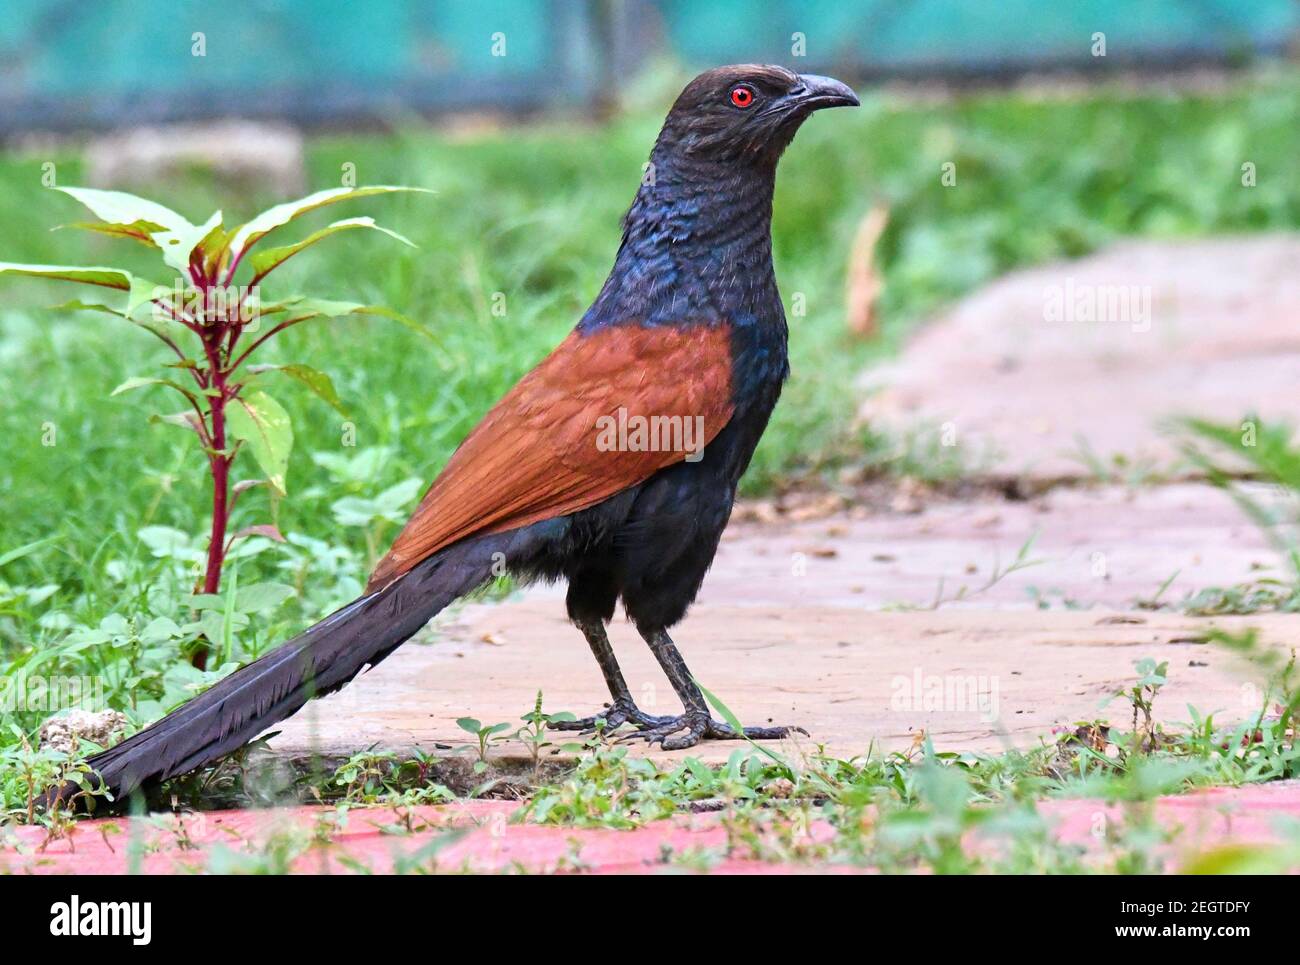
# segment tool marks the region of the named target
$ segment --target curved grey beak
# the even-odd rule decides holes
[[[802,107],[811,110],[842,106],[859,106],[860,102],[853,90],[843,83],[830,77],[808,74],[800,75],[801,86],[789,93],[790,98],[797,100]]]

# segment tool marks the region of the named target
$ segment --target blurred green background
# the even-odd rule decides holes
[[[1300,224],[1300,74],[1278,51],[1295,29],[1293,3],[1075,3],[1066,17],[1044,18],[1045,4],[900,3],[836,4],[583,4],[267,3],[219,13],[200,3],[71,5],[11,0],[1,31],[0,111],[10,134],[0,158],[0,261],[121,265],[154,277],[154,254],[135,243],[51,228],[86,217],[77,204],[42,181],[53,170],[62,186],[87,181],[87,127],[231,114],[311,120],[302,155],[302,192],[335,186],[348,165],[359,183],[414,184],[437,192],[356,201],[286,228],[281,244],[339,217],[367,214],[414,240],[417,250],[361,232],[328,241],[290,263],[268,289],[389,305],[428,326],[432,342],[384,319],[354,317],[299,326],[271,344],[262,362],[303,361],[332,375],[348,417],[288,384],[267,385],[292,415],[296,439],[285,500],[273,506],[263,490],[242,498],[233,527],[275,520],[290,543],[256,547],[241,562],[240,584],[276,578],[301,593],[241,643],[245,656],[357,592],[372,559],[461,438],[488,407],[572,327],[601,285],[663,112],[694,69],[722,60],[763,59],[836,72],[859,85],[863,108],[814,117],[785,157],[773,226],[777,276],[791,316],[792,380],[743,486],[749,495],[808,479],[833,483],[841,467],[913,472],[919,455],[853,428],[857,374],[942,305],[1011,268],[1084,254],[1120,237],[1295,230]],[[82,666],[64,643],[69,627],[94,625],[108,614],[177,614],[192,583],[186,555],[162,547],[159,526],[201,545],[208,505],[202,461],[193,438],[147,417],[178,408],[157,389],[110,398],[112,388],[167,361],[158,343],[111,316],[45,308],[80,294],[70,285],[1,278],[0,311],[0,648]],[[287,197],[269,181],[188,163],[131,188],[200,221],[219,207],[232,225]],[[851,239],[873,206],[890,212],[874,258],[883,281],[877,337],[859,337],[845,328],[845,279]],[[1120,75],[1087,53],[1093,29],[1105,29],[1117,63],[1163,73]],[[485,53],[497,19],[507,20],[508,65]],[[1170,62],[1204,57],[1234,64],[1167,75]],[[1028,67],[1072,70],[1071,80],[1004,77]],[[420,112],[460,105],[477,113],[430,123]],[[808,61],[790,57],[789,36],[804,24]],[[945,78],[945,86],[876,83],[908,75]],[[208,57],[190,57],[191,31],[207,30]],[[942,188],[939,171],[949,161],[960,171],[957,189]],[[1257,165],[1258,186],[1242,188],[1242,160]],[[521,105],[557,109],[508,118]],[[41,445],[48,424],[57,427],[57,445]],[[235,478],[257,474],[247,459]]]
[[[1295,37],[1300,11],[1294,0],[1073,0],[1066,4],[1031,0],[729,0],[367,0],[250,0],[216,10],[204,0],[102,0],[91,10],[69,0],[7,0],[0,24],[0,133],[30,127],[100,126],[236,114],[324,124],[386,115],[397,109],[435,111],[477,106],[513,111],[585,106],[605,100],[651,59],[668,56],[689,64],[792,60],[812,70],[863,76],[1008,75],[1028,69],[1182,66],[1194,61],[1239,62],[1285,50]],[[1094,34],[1107,37],[1105,58],[1094,56]]]

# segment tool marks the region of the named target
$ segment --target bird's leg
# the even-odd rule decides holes
[[[780,739],[788,736],[791,732],[808,733],[799,727],[744,727],[742,733],[725,723],[712,719],[702,694],[674,643],[664,629],[642,634],[683,704],[685,711],[681,716],[667,719],[663,724],[642,726],[637,733],[628,734],[626,739],[643,739],[651,743],[660,743],[665,749],[674,750],[693,746],[703,739]]]
[[[593,716],[573,721],[553,722],[550,727],[557,730],[576,730],[590,732],[600,728],[607,732],[613,731],[625,722],[644,727],[664,726],[674,718],[647,715],[636,706],[617,662],[608,638],[603,621],[597,618],[574,621],[584,635],[601,670],[613,701],[603,711]]]

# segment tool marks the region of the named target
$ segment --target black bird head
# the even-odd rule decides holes
[[[829,77],[797,73],[776,65],[730,65],[709,70],[692,80],[679,96],[669,114],[659,138],[659,147],[700,160],[743,161],[774,164],[804,121],[817,109],[841,106],[857,106],[860,100],[848,86]]]
[[[737,326],[759,324],[781,347],[759,352],[779,368],[784,365],[784,314],[776,286],[771,255],[771,220],[777,162],[803,122],[817,109],[860,103],[851,88],[831,78],[798,74],[780,66],[738,65],[707,70],[686,86],[666,118],[632,204],[623,220],[623,237],[613,269],[579,327],[585,331],[607,324],[681,325],[684,321],[724,320]]]

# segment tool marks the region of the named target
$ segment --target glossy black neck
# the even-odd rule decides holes
[[[616,261],[600,293],[578,327],[585,330],[613,324],[687,324],[776,325],[785,330],[772,264],[771,217],[776,165],[694,159],[662,141],[655,148],[641,186],[624,221],[623,238]]]

